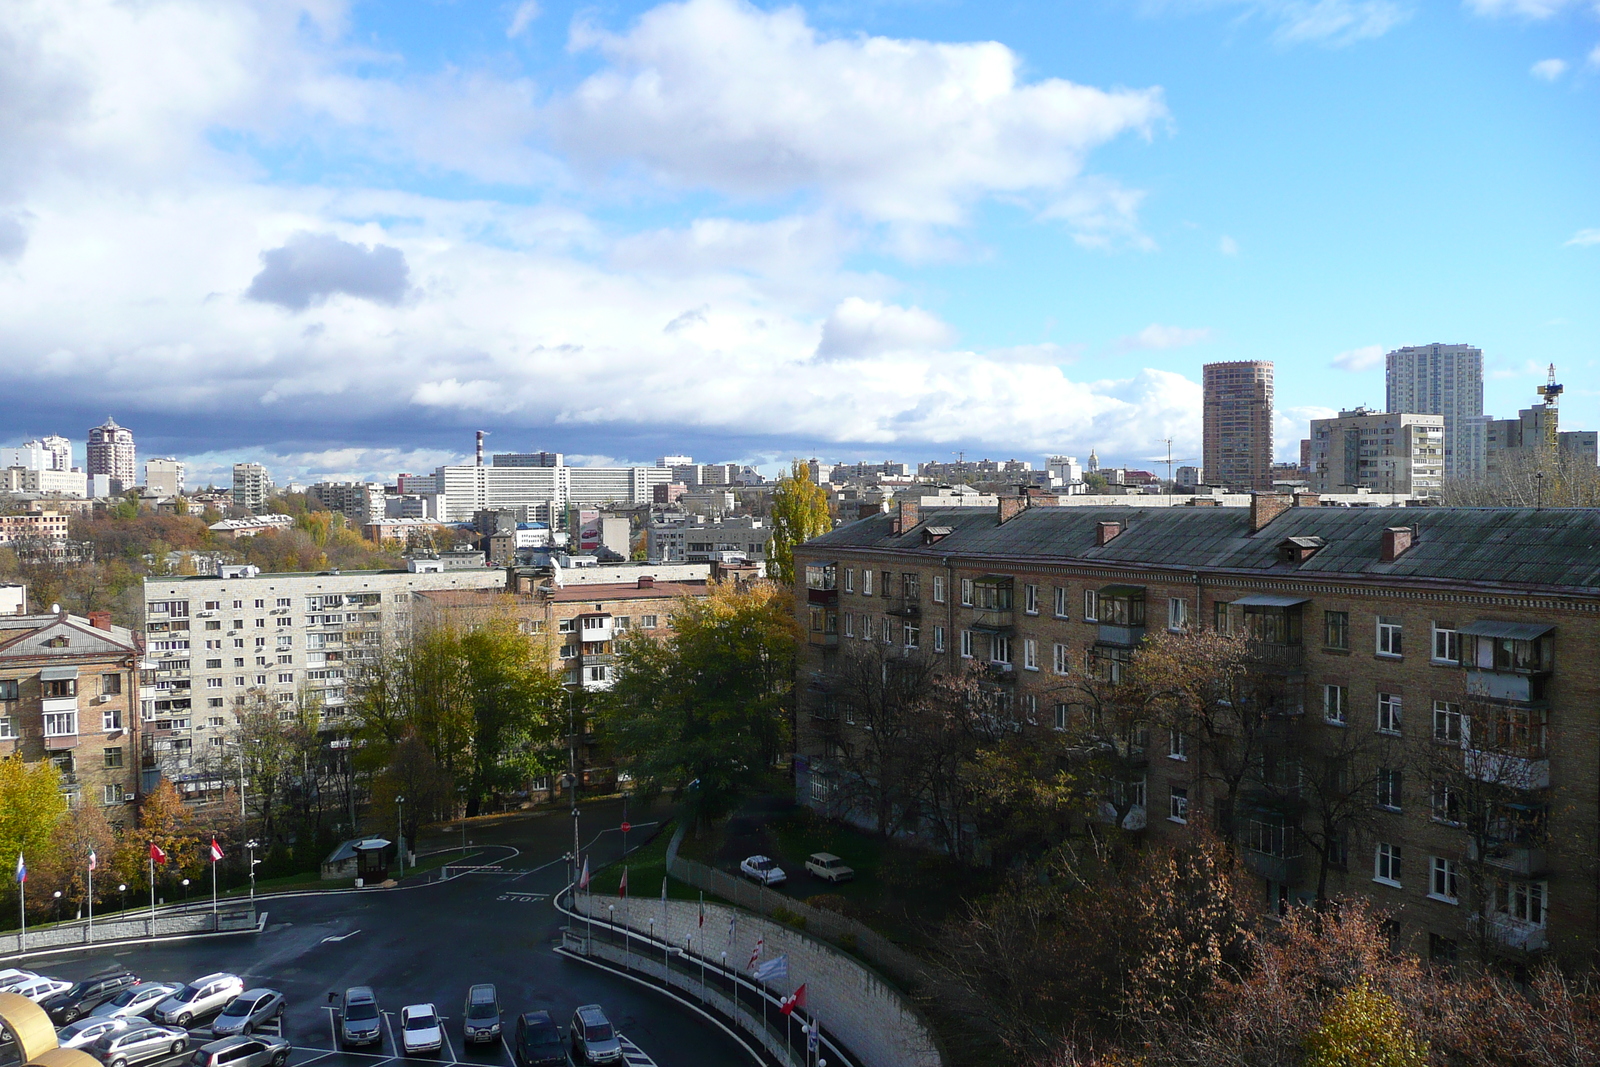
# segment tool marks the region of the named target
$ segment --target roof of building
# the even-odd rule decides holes
[[[122,657],[137,653],[138,647],[134,633],[125,627],[97,628],[88,619],[63,613],[0,616],[0,659],[98,659]],[[54,645],[47,643],[65,637],[65,643]]]
[[[1085,508],[1033,507],[1001,525],[994,509],[922,508],[921,521],[952,532],[927,545],[920,529],[893,534],[893,515],[875,515],[823,535],[805,545],[808,557],[833,548],[886,549],[937,558],[952,555],[1122,565],[1142,565],[1332,577],[1342,576],[1478,583],[1549,589],[1600,590],[1600,509],[1434,508],[1290,507],[1252,536],[1248,509],[1190,508],[1135,509],[1109,506]],[[1414,544],[1391,563],[1381,561],[1383,531],[1401,525],[1417,527]],[[1276,547],[1289,538],[1320,538],[1326,543],[1301,563],[1281,561]],[[1121,533],[1102,546],[1096,544],[1099,523],[1121,522]]]
[[[657,599],[670,600],[685,596],[703,596],[707,591],[709,583],[702,581],[677,582],[657,581],[649,586],[619,583],[570,584],[553,590],[555,603],[570,603]],[[510,597],[521,605],[541,602],[536,594],[513,594],[500,589],[451,589],[420,591],[416,594],[445,607],[464,607],[490,603],[485,598]]]

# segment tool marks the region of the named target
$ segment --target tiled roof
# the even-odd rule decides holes
[[[1328,577],[1390,578],[1600,591],[1600,509],[1291,507],[1252,535],[1249,508],[1033,507],[1001,525],[994,509],[923,508],[921,522],[951,529],[949,534],[926,546],[920,527],[895,536],[892,515],[876,515],[823,535],[804,546],[809,559],[834,548],[887,549],[936,558],[955,556],[1174,567]],[[1394,562],[1381,562],[1380,551],[1385,528],[1416,525],[1415,543]],[[1280,562],[1277,545],[1290,538],[1321,537],[1327,544],[1302,563]],[[1121,522],[1122,532],[1102,547],[1095,545],[1097,525],[1108,521]]]

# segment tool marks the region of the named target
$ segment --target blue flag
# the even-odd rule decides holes
[[[786,981],[788,976],[786,954],[761,963],[754,968],[754,977],[763,982],[781,982]]]
[[[19,851],[15,875],[16,880],[19,884],[27,882],[27,871],[23,854]]]

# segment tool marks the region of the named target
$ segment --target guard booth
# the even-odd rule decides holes
[[[321,878],[325,880],[356,878],[364,885],[380,883],[388,879],[389,850],[393,843],[381,838],[367,838],[347,841],[343,843],[322,862],[321,869]]]

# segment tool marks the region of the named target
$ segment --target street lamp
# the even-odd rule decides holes
[[[121,895],[120,910],[124,918],[126,911],[126,902],[125,897],[127,886],[125,883],[118,885],[119,893]]]
[[[62,893],[59,889],[53,892],[54,902],[54,921],[59,923],[59,910]]]
[[[397,855],[400,877],[404,877],[405,863],[405,844],[403,818],[403,805],[405,799],[403,795],[397,795],[396,799],[397,811],[397,838],[398,842]]]
[[[256,839],[246,841],[248,855],[250,890],[250,899],[253,905],[255,897],[255,884],[256,880],[255,867],[261,862],[254,858],[254,851],[261,845]]]
[[[187,900],[190,883],[190,878],[185,878],[180,882],[183,888],[185,905],[187,904]]]

